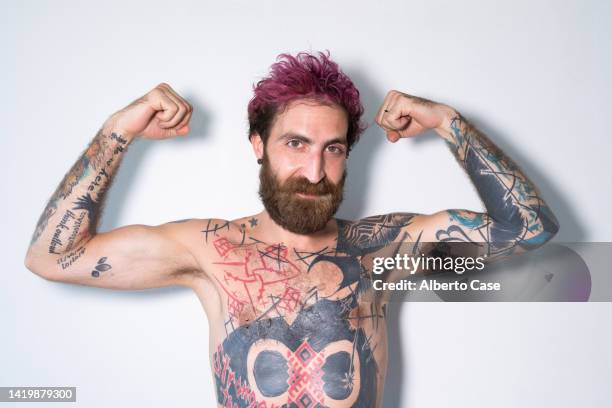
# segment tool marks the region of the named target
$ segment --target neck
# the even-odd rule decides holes
[[[322,244],[334,239],[337,237],[338,229],[337,223],[335,218],[330,219],[322,230],[308,234],[299,234],[287,230],[278,224],[271,218],[266,209],[256,216],[260,221],[257,228],[262,232],[268,242],[282,243],[283,245],[298,248],[306,251],[310,250],[314,251],[319,250]]]

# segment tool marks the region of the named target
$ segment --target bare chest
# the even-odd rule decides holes
[[[197,290],[208,314],[211,329],[210,354],[218,405],[237,407],[380,407],[387,361],[386,303],[373,288],[370,263],[373,256],[393,243],[412,218],[411,214],[395,215],[373,216],[358,222],[336,220],[338,236],[329,238],[315,250],[302,250],[280,244],[262,242],[265,229],[248,229],[257,225],[256,217],[240,219],[232,223],[208,220],[203,230],[204,248],[198,247],[194,252],[203,251],[200,263],[206,273]]]
[[[307,252],[278,245],[237,245],[223,237],[213,241],[216,257],[211,263],[210,272],[223,306],[221,334],[212,354],[213,367],[219,403],[238,402],[238,406],[264,402],[270,406],[289,406],[293,403],[312,401],[324,406],[373,406],[371,398],[375,398],[380,381],[380,368],[384,363],[386,338],[384,320],[384,309],[371,296],[370,281],[356,256],[333,249],[324,248],[316,252]]]
[[[348,298],[357,291],[364,282],[363,272],[358,258],[332,249],[324,248],[316,252],[307,252],[279,245],[237,245],[224,238],[219,238],[213,242],[216,258],[212,263],[211,274],[218,291],[225,304],[225,313],[229,324],[235,327],[259,320],[280,317],[291,323],[301,311],[324,299],[330,301],[341,301]],[[356,305],[349,307],[347,299],[347,313]]]

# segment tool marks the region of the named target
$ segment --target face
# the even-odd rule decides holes
[[[294,101],[281,113],[276,116],[265,147],[257,134],[252,140],[257,157],[264,159],[260,174],[260,195],[267,211],[275,222],[289,231],[300,234],[309,234],[323,229],[336,212],[342,200],[343,187],[346,176],[345,166],[347,149],[346,136],[348,125],[346,114],[340,107],[318,104],[312,101]]]

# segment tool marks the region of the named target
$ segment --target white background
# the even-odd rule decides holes
[[[556,241],[612,241],[610,216],[610,122],[612,101],[611,3],[604,1],[395,1],[391,2],[325,1],[147,1],[127,2],[2,2],[0,9],[0,77],[2,261],[0,289],[0,386],[78,386],[78,407],[201,407],[215,404],[209,364],[207,320],[194,294],[178,287],[131,293],[50,283],[27,271],[22,263],[32,231],[48,197],[107,117],[164,80],[195,105],[192,136],[184,140],[135,143],[130,149],[110,194],[102,226],[103,231],[132,223],[155,224],[188,217],[234,218],[259,211],[257,166],[246,137],[246,109],[253,83],[263,76],[278,53],[328,49],[361,90],[368,122],[390,88],[450,104],[474,122],[525,169],[562,222]],[[610,385],[612,304],[598,303],[409,303],[390,314],[390,358],[384,407],[611,407]],[[447,208],[483,209],[476,193],[440,138],[432,134],[393,145],[385,142],[380,131],[372,126],[350,156],[347,197],[339,215],[352,218],[394,211],[431,212]]]

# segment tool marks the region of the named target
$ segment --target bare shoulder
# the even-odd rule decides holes
[[[481,230],[488,225],[488,217],[484,214],[470,212],[463,210],[445,210],[429,214],[401,212],[384,214],[365,218],[351,224],[352,230],[361,232],[364,238],[370,239],[368,233],[374,239],[384,244],[391,242],[428,242],[451,241],[481,241],[484,237]]]
[[[362,247],[367,246],[378,246],[402,240],[411,239],[405,235],[413,232],[412,224],[422,216],[420,214],[404,212],[396,212],[371,216],[352,221],[338,220],[339,232],[339,237],[355,245]]]
[[[192,255],[199,267],[198,272],[194,276],[205,278],[209,277],[213,266],[212,262],[216,259],[215,255],[220,245],[224,242],[233,242],[240,239],[243,234],[244,228],[237,222],[219,218],[192,218],[178,220],[159,225],[156,228],[166,237],[185,248]]]
[[[168,236],[190,248],[195,248],[197,253],[204,251],[218,238],[232,239],[236,236],[239,236],[243,226],[235,221],[217,218],[192,218],[173,221],[159,225],[158,228]]]
[[[248,231],[254,228],[258,222],[257,218],[251,216],[232,220],[217,218],[197,218],[173,221],[159,226],[164,230],[166,234],[190,248],[193,253],[205,256],[211,255],[211,251],[215,251],[218,246],[225,242],[230,242],[237,245],[245,244],[249,237]]]

